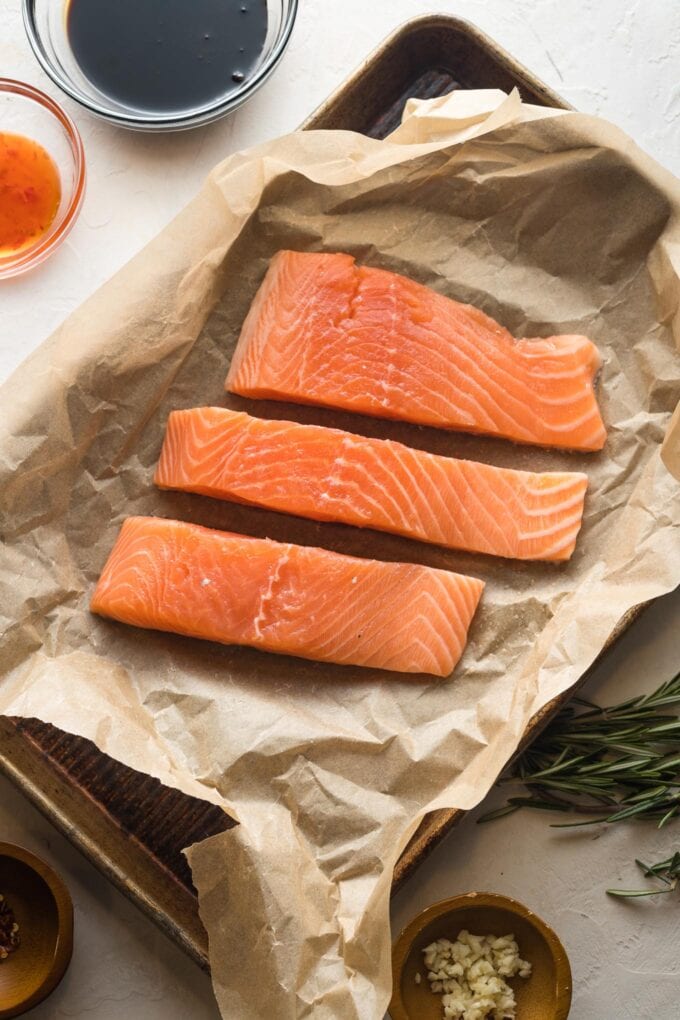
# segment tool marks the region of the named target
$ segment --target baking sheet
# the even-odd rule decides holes
[[[677,395],[678,373],[668,326],[677,310],[678,184],[614,129],[582,115],[549,116],[493,93],[460,94],[411,109],[406,128],[387,145],[347,133],[300,133],[225,161],[193,204],[128,267],[80,309],[2,390],[3,553],[0,576],[7,621],[0,711],[39,717],[92,738],[105,751],[177,787],[227,808],[242,825],[193,848],[191,861],[210,941],[215,988],[224,1016],[379,1016],[389,997],[387,906],[392,865],[426,809],[476,804],[510,755],[531,715],[584,672],[627,608],[671,589],[680,576],[678,485],[660,461],[659,446]],[[611,435],[604,455],[567,459],[592,477],[587,519],[577,556],[565,568],[492,562],[382,536],[151,490],[150,479],[169,408],[222,400],[221,384],[240,323],[273,251],[285,247],[351,251],[363,261],[401,271],[459,299],[473,301],[520,335],[588,331],[605,355],[601,400]],[[88,617],[87,596],[123,515],[150,512],[390,559],[412,559],[476,573],[488,580],[486,599],[463,663],[452,681],[411,681],[138,632]],[[423,448],[523,467],[563,466],[565,455],[305,409],[237,402],[232,405],[401,439]]]
[[[34,719],[0,720],[0,768],[86,856],[204,968],[208,967],[207,937],[198,917],[198,903],[183,848],[224,830],[234,823],[219,807],[190,797],[103,754],[92,742]],[[432,98],[460,88],[496,87],[507,92],[518,86],[522,100],[546,106],[569,108],[563,100],[473,24],[450,16],[433,14],[413,18],[391,33],[301,126],[306,129],[345,129],[382,139],[399,125],[408,98]],[[464,813],[454,808],[427,813],[400,857],[393,872],[392,894]],[[570,695],[567,691],[543,707],[530,721],[521,741],[528,741]],[[620,620],[610,640],[614,641],[638,613],[634,608]]]

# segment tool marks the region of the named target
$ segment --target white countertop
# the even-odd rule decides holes
[[[51,332],[65,316],[155,234],[193,196],[208,170],[228,153],[295,128],[399,22],[434,9],[429,1],[405,0],[368,4],[363,0],[304,0],[289,50],[276,74],[253,101],[229,120],[183,135],[152,137],[120,131],[90,118],[75,104],[65,100],[83,135],[89,167],[88,191],[82,215],[62,250],[35,272],[0,285],[0,381]],[[556,833],[542,814],[523,812],[487,826],[476,826],[472,815],[445,840],[395,900],[393,914],[395,930],[430,903],[459,891],[485,888],[515,895],[556,927],[570,955],[576,983],[572,1020],[675,1020],[678,1016],[680,912],[673,896],[635,902],[612,901],[603,894],[605,886],[639,884],[634,857],[668,856],[680,843],[678,827],[658,833],[649,825],[631,825]],[[599,0],[463,0],[438,3],[438,9],[474,21],[580,110],[602,114],[628,131],[645,149],[676,173],[680,172],[680,5],[674,0]],[[85,1017],[101,1020],[179,1020],[216,1020],[208,979],[117,892],[5,781],[0,779],[0,838],[25,844],[48,858],[66,878],[76,903],[76,946],[73,964],[58,992],[29,1015],[37,1020]],[[680,667],[677,642],[680,594],[661,600],[629,631],[589,684],[588,694],[610,701],[656,685]],[[29,81],[60,98],[33,58],[22,29],[19,0],[2,0],[0,7],[0,74]]]

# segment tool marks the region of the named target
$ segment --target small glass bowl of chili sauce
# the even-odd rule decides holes
[[[45,259],[61,244],[73,225],[81,207],[85,189],[85,160],[81,138],[71,119],[55,101],[33,86],[10,79],[0,77],[0,279],[11,277],[34,267]]]

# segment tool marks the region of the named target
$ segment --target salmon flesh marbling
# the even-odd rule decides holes
[[[515,339],[507,330],[477,308],[450,299],[410,279],[385,270],[357,265],[351,255],[281,251],[273,258],[243,326],[226,382],[226,389],[243,396],[314,404],[443,428],[491,435],[529,444],[592,451],[601,449],[607,437],[592,385],[601,362],[597,347],[584,335],[560,335],[539,339]]]
[[[381,562],[342,555],[321,549],[242,536],[166,519],[133,516],[125,521],[97,585],[90,605],[93,612],[128,624],[230,644],[248,645],[268,651],[335,663],[359,665],[407,673],[450,674],[464,651],[469,626],[484,588],[482,581],[448,571],[414,564]]]
[[[193,492],[315,519],[377,529],[452,548],[526,560],[566,560],[572,555],[582,518],[588,476],[574,472],[526,472],[430,454],[392,441],[367,438],[335,429],[278,420],[264,420],[222,408],[206,407],[171,412],[154,480],[159,487]]]

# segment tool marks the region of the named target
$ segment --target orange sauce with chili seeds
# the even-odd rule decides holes
[[[61,194],[61,183],[57,166],[47,151],[37,142],[21,135],[0,132],[0,255],[15,253],[33,245],[50,227],[58,210]]]

